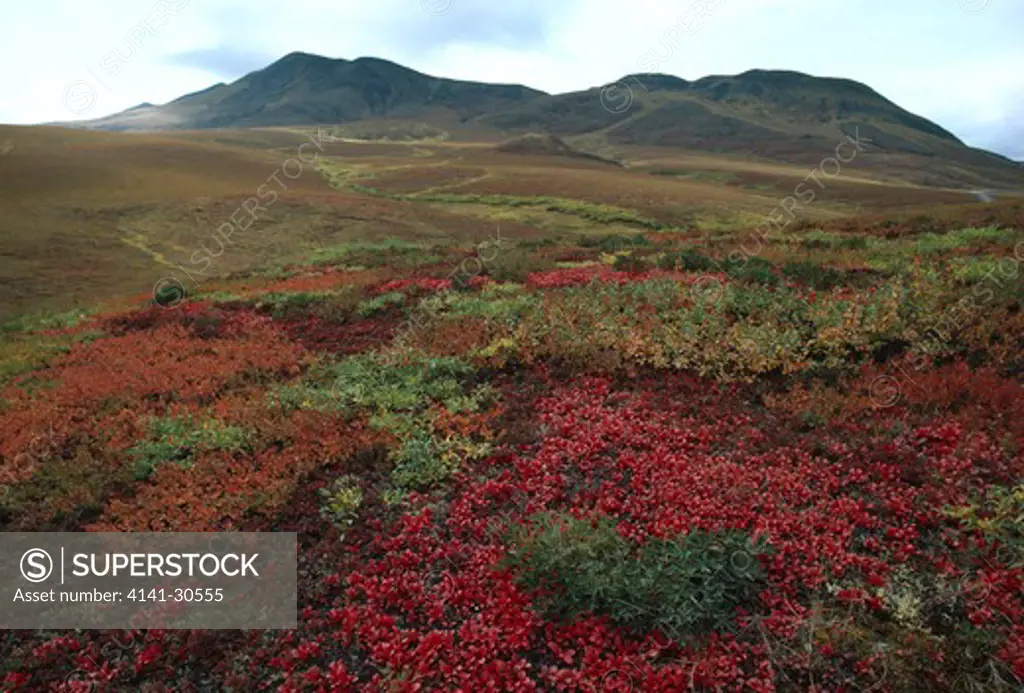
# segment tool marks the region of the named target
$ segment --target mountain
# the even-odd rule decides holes
[[[146,130],[332,124],[364,120],[414,118],[419,120],[503,131],[510,135],[535,132],[580,139],[600,151],[623,146],[653,147],[760,157],[796,163],[818,164],[848,137],[859,138],[870,155],[860,161],[898,178],[928,185],[964,187],[1019,187],[1024,185],[1024,166],[1003,156],[969,147],[939,125],[903,109],[864,84],[846,79],[819,77],[791,71],[753,70],[732,76],[710,76],[691,81],[665,74],[633,74],[601,88],[552,95],[520,85],[485,84],[433,77],[379,58],[344,60],[294,52],[267,67],[229,84],[219,84],[160,106],[145,104],[102,119],[68,124],[87,128]]]
[[[573,134],[630,121],[629,127],[618,127],[610,139],[624,142],[663,145],[691,144],[703,137],[752,133],[758,130],[799,130],[810,133],[839,124],[866,124],[891,126],[961,144],[957,138],[941,127],[903,109],[862,84],[850,80],[816,77],[796,72],[754,70],[734,76],[711,76],[692,82],[664,74],[631,74],[601,89],[537,98],[482,117],[483,121],[502,128],[545,128],[556,133]],[[735,121],[723,127],[720,119]],[[891,145],[914,146],[893,141]]]
[[[385,60],[365,57],[354,60],[333,59],[304,53],[292,53],[261,70],[249,74],[230,84],[218,84],[160,106],[141,106],[103,118],[72,125],[105,129],[192,129],[338,123],[381,117],[405,117],[431,115],[467,119],[544,93],[519,85],[485,84],[432,77]]]
[[[752,70],[735,76],[708,76],[692,82],[674,76],[659,74],[631,74],[606,87],[555,95],[543,95],[473,119],[480,125],[512,132],[541,130],[560,136],[578,136],[607,145],[633,145],[764,157],[812,165],[831,155],[837,144],[851,137],[862,139],[877,164],[883,161],[895,171],[916,168],[920,182],[941,186],[992,184],[1014,186],[1024,185],[1024,166],[998,154],[968,147],[949,131],[896,105],[866,85],[847,79],[825,78],[789,71]]]

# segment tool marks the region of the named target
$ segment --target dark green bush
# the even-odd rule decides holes
[[[492,262],[486,265],[487,274],[493,279],[500,282],[507,282],[524,283],[531,273],[554,269],[558,264],[551,258],[529,252],[524,249],[518,247],[513,249],[505,250],[499,253]]]
[[[637,247],[645,247],[651,245],[650,241],[642,234],[629,235],[625,234],[610,234],[612,235],[592,236],[582,236],[579,241],[580,246],[586,248],[596,248],[603,252],[610,253],[617,252],[626,249]]]
[[[613,265],[613,270],[624,272],[645,272],[651,268],[644,259],[629,255],[617,257]]]
[[[358,304],[358,296],[349,291],[314,291],[310,292],[293,292],[269,293],[250,303],[259,311],[270,314],[274,319],[300,319],[307,316],[315,316],[327,320],[340,322],[353,312]]]
[[[728,276],[733,279],[771,286],[779,284],[780,279],[775,267],[772,263],[755,256],[751,256],[740,262],[726,264]]]
[[[822,249],[830,249],[834,248],[849,249],[866,249],[868,246],[868,238],[861,236],[850,236],[843,238],[806,238],[801,241],[801,245],[807,248]]]
[[[622,537],[609,517],[586,520],[546,513],[533,516],[526,525],[515,530],[510,538],[513,547],[502,565],[512,570],[520,584],[537,594],[540,603],[549,616],[565,619],[584,614],[606,615],[621,626],[640,631],[656,629],[677,639],[731,627],[737,606],[754,607],[764,574],[757,556],[766,553],[766,546],[753,542],[741,531],[703,532],[698,530],[681,537],[651,540],[640,546]]]
[[[549,237],[545,237],[540,239],[528,239],[521,241],[517,244],[518,249],[529,250],[558,245],[558,241],[556,239]]]
[[[832,268],[823,267],[812,262],[787,262],[782,268],[783,275],[819,290],[827,290],[843,284],[843,273]]]
[[[694,252],[690,250],[683,250],[673,253],[666,253],[661,260],[659,264],[663,269],[675,269],[689,271],[702,271],[717,272],[722,271],[723,265],[714,261],[710,258]]]

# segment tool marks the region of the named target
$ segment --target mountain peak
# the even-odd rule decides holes
[[[677,76],[663,73],[635,73],[623,77],[617,84],[623,84],[630,87],[635,86],[644,90],[667,91],[684,91],[689,89],[691,82]]]
[[[283,64],[291,64],[303,62],[335,62],[333,61],[346,62],[342,59],[335,59],[315,54],[299,51],[294,51],[273,62],[271,66]]]

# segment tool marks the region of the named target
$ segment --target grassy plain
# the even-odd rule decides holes
[[[757,223],[806,178],[812,167],[710,155],[687,156],[649,148],[618,147],[614,153],[624,168],[572,157],[519,155],[499,151],[494,134],[458,133],[446,140],[366,141],[329,137],[321,152],[307,147],[304,154],[318,153],[317,165],[306,165],[297,179],[286,178],[279,170],[316,131],[298,127],[151,134],[88,132],[59,128],[0,127],[0,206],[3,214],[4,252],[0,268],[0,320],[27,313],[85,307],[124,296],[149,294],[156,280],[179,271],[222,224],[275,173],[286,188],[271,184],[280,196],[207,270],[208,276],[220,276],[257,267],[300,260],[319,248],[358,238],[447,238],[457,241],[477,236],[496,220],[521,236],[622,226],[670,229],[694,234],[745,228]],[[802,220],[822,221],[970,203],[970,193],[875,179],[872,167],[859,170],[854,160],[800,214]]]

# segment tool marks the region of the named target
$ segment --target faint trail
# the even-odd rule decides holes
[[[459,181],[444,184],[417,191],[415,195],[427,195],[441,191],[449,191],[456,188],[473,184],[487,179],[494,176],[490,171],[488,171],[481,175]]]
[[[123,243],[142,252],[159,264],[167,267],[174,268],[178,266],[166,258],[163,254],[148,247],[146,238],[140,233],[130,234],[131,235],[122,236],[119,240]],[[174,248],[187,253],[188,249]]]

